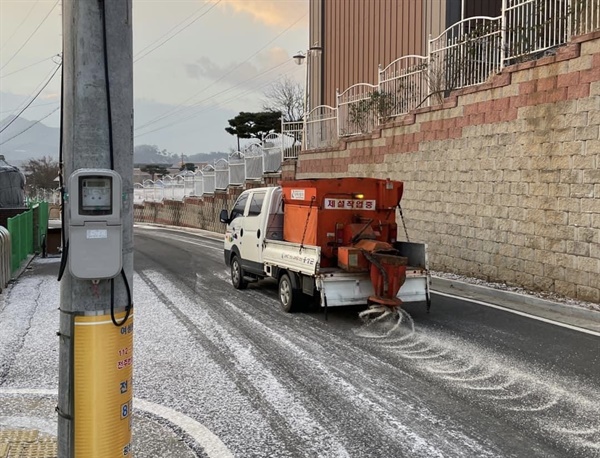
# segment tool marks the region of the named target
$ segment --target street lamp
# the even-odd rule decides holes
[[[305,150],[306,146],[305,142],[306,138],[306,118],[308,114],[307,112],[308,94],[309,75],[308,68],[308,61],[305,67],[305,85],[304,90],[303,111],[302,128],[301,149]],[[302,65],[307,56],[308,52],[304,54],[302,51],[298,51],[293,57],[294,60],[297,65]]]
[[[306,57],[306,54],[300,51],[298,51],[293,57],[294,60],[297,65],[301,65]]]

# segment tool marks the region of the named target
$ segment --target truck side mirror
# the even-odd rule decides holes
[[[228,210],[224,209],[220,211],[220,222],[225,224],[229,224],[230,223],[229,214]]]

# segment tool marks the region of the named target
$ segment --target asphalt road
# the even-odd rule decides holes
[[[405,307],[414,320],[414,331],[408,323],[391,336],[382,339],[380,329],[363,327],[357,316],[359,309],[331,308],[327,322],[318,309],[292,315],[280,312],[274,283],[266,281],[241,292],[232,288],[219,241],[164,229],[135,229],[135,396],[179,410],[209,428],[236,457],[600,457],[600,338],[457,299],[434,295],[431,313],[426,315],[424,305],[412,304]]]

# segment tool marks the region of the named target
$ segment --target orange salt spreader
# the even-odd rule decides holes
[[[340,178],[336,179],[307,179],[281,182],[284,207],[284,240],[305,245],[319,246],[321,250],[320,268],[337,267],[350,272],[368,272],[375,292],[369,299],[369,303],[395,308],[402,304],[397,295],[406,278],[407,258],[400,256],[392,245],[397,237],[396,210],[403,193],[403,182],[386,179],[364,178]]]

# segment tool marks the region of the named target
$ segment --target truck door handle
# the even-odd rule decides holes
[[[243,237],[243,232],[244,234],[243,227],[240,231],[240,236]]]
[[[261,232],[259,228],[257,231],[257,238],[260,239]]]

